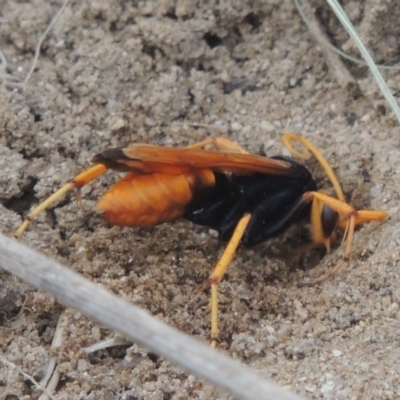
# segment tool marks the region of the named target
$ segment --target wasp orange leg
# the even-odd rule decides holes
[[[51,205],[63,196],[68,192],[74,189],[79,189],[95,179],[106,172],[107,168],[103,164],[99,164],[90,168],[82,173],[78,175],[72,180],[57,191],[40,204],[27,215],[23,223],[18,229],[15,234],[15,238],[19,239],[29,225],[32,220]]]
[[[313,282],[307,283],[302,283],[301,286],[311,286],[322,283],[334,275],[341,269],[345,262],[349,261],[354,235],[355,228],[358,224],[375,221],[379,221],[384,219],[389,215],[384,211],[358,210],[343,201],[337,199],[320,192],[308,192],[303,195],[304,201],[308,202],[313,201],[311,220],[313,233],[313,239],[318,243],[326,243],[330,239],[323,236],[320,219],[320,213],[323,205],[327,206],[336,212],[346,221],[345,228],[345,237],[346,245],[342,259],[329,271]],[[344,225],[342,220],[340,225]]]
[[[245,214],[240,220],[236,227],[234,232],[228,244],[225,249],[223,254],[210,276],[208,281],[211,285],[211,347],[215,347],[218,340],[218,336],[219,332],[218,327],[218,285],[221,281],[232,260],[238,246],[251,218],[251,214]]]

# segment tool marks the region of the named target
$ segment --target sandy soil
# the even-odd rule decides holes
[[[299,288],[297,284],[307,277],[318,277],[340,257],[340,249],[325,257],[315,251],[303,259],[295,253],[307,228],[296,228],[283,237],[250,250],[240,250],[221,287],[221,349],[309,399],[400,399],[399,222],[400,129],[364,67],[348,66],[360,85],[357,91],[339,87],[291,0],[198,2],[188,0],[132,2],[100,0],[87,2],[72,1],[44,42],[34,74],[24,87],[6,78],[0,83],[0,141],[1,229],[11,236],[28,210],[73,176],[88,167],[92,156],[104,149],[133,142],[145,142],[163,145],[186,145],[211,136],[224,135],[253,151],[275,155],[284,152],[280,137],[286,128],[302,133],[322,150],[339,176],[349,202],[360,208],[385,209],[391,216],[385,223],[365,225],[356,235],[352,261],[336,277],[319,287]],[[22,241],[134,302],[180,330],[207,340],[209,333],[208,291],[194,298],[192,293],[205,281],[223,247],[209,230],[182,221],[150,229],[122,229],[109,226],[92,211],[98,197],[117,177],[111,173],[83,191],[86,215],[80,216],[72,195],[41,216]],[[119,347],[83,356],[78,349],[115,335],[95,325],[73,310],[68,310],[68,333],[57,356],[62,377],[57,390],[57,399],[223,399],[227,396],[135,345]],[[39,381],[43,376],[56,323],[63,308],[47,296],[3,273],[0,285],[0,341],[3,356]],[[0,0],[0,48],[9,64],[2,75],[23,79],[30,67],[37,41],[61,5],[44,1],[20,2]],[[377,60],[385,63],[399,57],[398,45],[400,6],[396,0],[345,2],[348,11]],[[34,385],[17,372],[0,363],[0,399],[34,399],[39,397]],[[356,55],[355,49],[321,0],[317,12],[333,41]],[[400,90],[400,77],[395,70],[384,73],[394,94]],[[322,187],[330,188],[315,162],[310,165]]]

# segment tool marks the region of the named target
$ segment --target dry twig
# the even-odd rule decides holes
[[[105,326],[123,333],[127,338],[140,344],[191,372],[195,375],[231,392],[239,398],[251,400],[300,400],[300,397],[280,388],[275,384],[263,378],[247,366],[225,355],[163,323],[129,302],[116,296],[99,285],[92,282],[49,258],[44,256],[22,244],[0,234],[0,267],[12,274],[42,290],[51,293],[59,301],[65,305],[80,310],[83,314]]]
[[[56,357],[50,357],[44,378],[41,380],[40,384],[45,387],[46,387],[47,391],[40,396],[39,400],[48,400],[49,398],[48,393],[53,393],[57,386],[59,382],[60,378],[60,374],[56,366]],[[68,320],[64,310],[59,317],[56,329],[54,333],[53,340],[51,346],[52,349],[56,349],[60,347],[62,343],[63,337],[63,333]]]
[[[59,18],[64,11],[69,1],[70,0],[65,0],[62,6],[57,13],[52,19],[44,32],[40,38],[36,47],[34,58],[32,64],[32,65],[25,78],[23,82],[23,83],[27,83],[31,76],[36,66],[39,56],[41,47],[43,42],[47,35]]]
[[[346,88],[351,84],[357,85],[356,81],[341,60],[339,54],[333,50],[329,43],[329,40],[320,23],[317,19],[310,5],[307,0],[296,0],[295,1],[296,6],[300,14],[312,33],[319,44],[325,57],[325,60],[329,68],[334,75],[337,81],[341,87]]]
[[[53,396],[51,394],[47,389],[39,383],[30,375],[21,370],[20,368],[13,363],[7,360],[4,356],[0,355],[0,362],[1,362],[8,367],[12,369],[14,369],[20,374],[33,383],[38,389],[44,391],[42,392],[46,393],[49,399],[55,400],[57,399]]]

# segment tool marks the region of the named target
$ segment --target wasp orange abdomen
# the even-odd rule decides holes
[[[109,189],[99,201],[96,210],[102,214],[103,218],[114,225],[139,227],[144,226],[152,226],[175,220],[184,214],[188,205],[200,189],[214,185],[214,175],[209,169],[193,174],[187,174],[171,175],[159,173],[140,175],[132,173],[126,176]]]

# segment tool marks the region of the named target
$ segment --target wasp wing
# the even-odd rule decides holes
[[[193,172],[206,169],[216,172],[240,174],[241,175],[246,175],[258,172],[263,174],[292,176],[296,174],[290,163],[283,160],[271,159],[257,155],[232,152],[213,151],[194,148],[179,148],[165,147],[141,144],[135,144],[125,148],[120,148],[108,149],[94,157],[92,162],[98,164],[102,164],[109,168],[120,171],[133,172],[139,174],[155,173],[155,172],[174,175]]]

